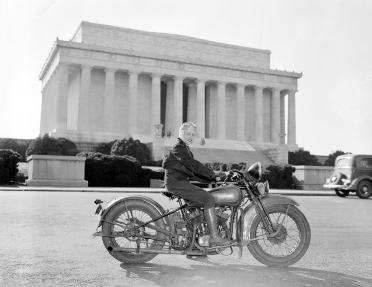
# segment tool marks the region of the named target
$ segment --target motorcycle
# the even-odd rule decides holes
[[[286,196],[269,194],[269,183],[260,181],[262,173],[261,165],[259,161],[244,171],[232,170],[221,186],[208,190],[215,198],[218,230],[221,237],[231,240],[231,244],[223,246],[209,246],[209,233],[203,212],[203,207],[179,197],[169,192],[162,192],[163,195],[178,202],[179,207],[166,210],[153,199],[145,196],[133,196],[116,198],[109,202],[104,210],[102,206],[102,200],[97,199],[94,203],[98,205],[96,213],[101,215],[96,233],[92,235],[101,237],[104,245],[109,254],[121,262],[130,264],[148,262],[159,254],[165,254],[193,256],[202,256],[220,254],[229,255],[233,253],[234,248],[238,248],[240,259],[243,252],[243,247],[247,246],[254,258],[263,264],[273,267],[284,267],[292,265],[301,259],[308,249],[311,238],[311,232],[309,224],[305,216],[298,208],[299,204],[294,200]],[[226,184],[229,177],[233,180],[235,184]]]

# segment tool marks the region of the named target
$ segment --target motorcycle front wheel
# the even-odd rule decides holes
[[[311,232],[309,224],[303,213],[295,206],[291,205],[287,211],[288,206],[280,205],[266,207],[266,210],[273,223],[275,231],[280,230],[274,237],[268,237],[261,220],[260,216],[256,215],[251,224],[250,235],[251,240],[257,238],[249,243],[248,247],[252,255],[261,263],[271,267],[284,267],[292,265],[301,259],[306,252],[309,246],[311,238]]]
[[[143,252],[144,249],[158,250],[163,248],[164,244],[164,234],[145,226],[137,229],[142,235],[138,236],[137,232],[127,233],[135,227],[138,226],[138,222],[147,222],[161,215],[153,206],[146,202],[141,200],[127,200],[112,207],[105,217],[102,226],[102,233],[110,236],[102,236],[103,244],[112,256],[121,262],[131,264],[147,262],[154,258],[157,254]],[[116,247],[127,248],[138,248],[139,253],[133,252],[117,251],[111,250]],[[164,223],[161,219],[151,223],[151,224],[164,229],[165,228]]]

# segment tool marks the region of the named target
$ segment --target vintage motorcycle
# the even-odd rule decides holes
[[[201,256],[219,254],[229,255],[233,253],[234,248],[238,248],[240,257],[242,256],[243,246],[247,246],[252,255],[260,262],[268,266],[281,267],[292,265],[301,259],[309,247],[311,236],[310,226],[304,214],[296,207],[300,204],[286,196],[269,194],[269,183],[260,181],[262,169],[260,163],[256,163],[243,172],[235,170],[229,172],[229,178],[233,180],[235,184],[227,184],[226,180],[218,187],[210,189],[209,192],[215,197],[218,229],[221,237],[231,239],[232,243],[225,246],[209,247],[209,233],[203,212],[203,207],[168,192],[162,192],[171,200],[177,200],[179,207],[167,210],[151,198],[143,196],[134,196],[115,198],[103,209],[101,200],[97,199],[94,203],[98,205],[96,213],[101,215],[97,230],[93,235],[102,237],[103,243],[108,252],[115,258],[121,262],[128,263],[143,263],[149,261],[159,254],[170,254],[192,256]]]

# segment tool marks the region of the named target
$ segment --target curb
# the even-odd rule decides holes
[[[84,188],[58,187],[30,187],[26,186],[10,187],[6,187],[2,186],[4,187],[0,187],[0,192],[4,191],[41,192],[80,192],[103,193],[160,193],[166,190],[162,188],[98,188],[88,187]],[[292,196],[337,196],[333,191],[317,191],[287,190],[283,190],[273,189],[268,193],[273,194],[278,194]]]

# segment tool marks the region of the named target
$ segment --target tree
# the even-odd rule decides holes
[[[310,152],[302,150],[299,150],[295,152],[289,152],[288,155],[288,163],[294,165],[304,165],[317,166],[321,166],[322,164],[318,161],[317,157],[311,154],[310,153]]]
[[[349,152],[346,152],[346,153],[340,150],[335,150],[337,151],[330,153],[332,154],[329,154],[327,159],[324,164],[324,166],[333,166],[335,165],[335,161],[338,156],[346,154],[349,154]]]

